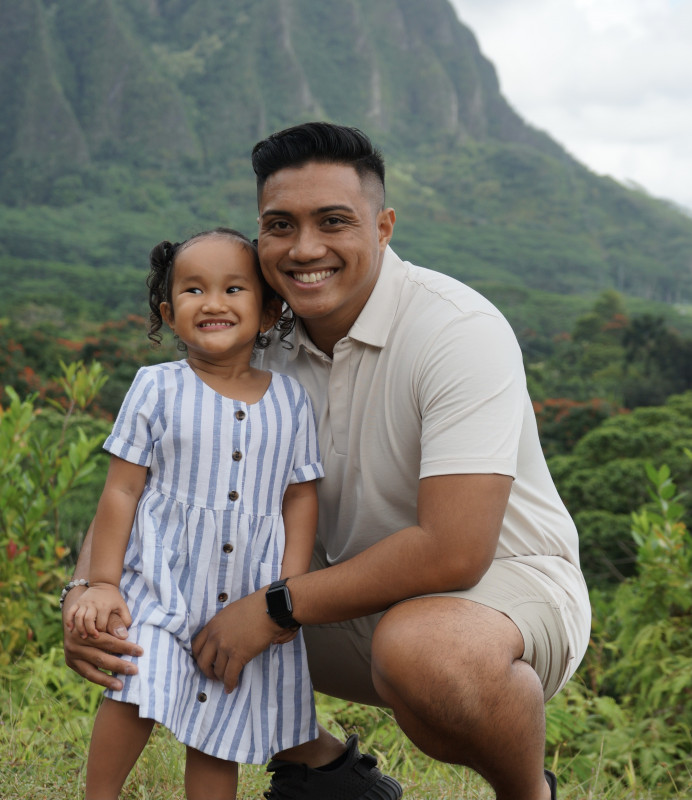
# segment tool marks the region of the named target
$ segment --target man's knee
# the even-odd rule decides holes
[[[460,683],[484,675],[493,679],[510,669],[514,661],[522,656],[523,640],[516,626],[505,616],[494,610],[463,599],[433,596],[420,598],[397,604],[384,615],[376,628],[372,645],[373,679],[379,692],[405,691],[407,686],[426,687],[428,691],[433,690],[436,684]]]

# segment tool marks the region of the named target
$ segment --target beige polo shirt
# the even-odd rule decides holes
[[[320,506],[318,535],[325,548],[329,564],[343,561],[392,533],[417,523],[416,505],[419,478],[443,474],[498,473],[515,477],[497,548],[497,558],[516,558],[542,571],[559,584],[582,608],[574,622],[578,629],[579,647],[588,635],[588,601],[580,571],[577,531],[555,488],[541,450],[532,406],[527,392],[521,352],[512,329],[498,310],[475,291],[450,277],[403,262],[388,247],[377,284],[348,336],[337,343],[332,360],[316,348],[298,323],[290,351],[275,342],[263,354],[262,366],[291,374],[305,386],[313,402],[325,475],[318,487]]]

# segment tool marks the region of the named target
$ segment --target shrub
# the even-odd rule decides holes
[[[94,364],[87,368],[80,361],[68,366],[61,363],[63,376],[58,379],[64,396],[54,403],[54,410],[36,408],[34,394],[22,400],[12,386],[5,389],[10,404],[0,408],[0,451],[3,455],[0,470],[0,662],[7,664],[23,653],[44,652],[60,641],[62,632],[58,606],[59,589],[66,579],[65,559],[69,552],[60,535],[58,509],[61,502],[88,478],[95,466],[92,455],[101,440],[100,436],[88,437],[81,428],[72,424],[76,410],[85,411],[105,381],[100,365]],[[62,422],[57,435],[45,422],[45,415],[60,414]]]

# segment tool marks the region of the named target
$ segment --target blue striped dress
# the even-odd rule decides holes
[[[244,666],[237,689],[226,695],[222,682],[205,678],[191,655],[191,641],[212,616],[229,603],[279,578],[284,546],[282,500],[286,485],[323,477],[312,409],[305,389],[291,377],[274,372],[268,389],[260,402],[249,404],[224,397],[205,384],[184,360],[139,369],[104,448],[122,459],[149,467],[146,486],[139,503],[125,558],[121,588],[133,618],[130,637],[144,648],[144,655],[136,659],[139,675],[123,676],[124,688],[105,696],[139,705],[139,715],[163,723],[183,743],[220,759],[263,764],[276,752],[317,737],[312,689],[302,636],[285,645],[274,645]]]

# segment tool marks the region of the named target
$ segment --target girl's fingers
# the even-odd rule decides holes
[[[97,618],[97,611],[93,608],[89,608],[85,614],[84,620],[84,624],[87,635],[97,639],[98,636],[98,630],[96,622]]]

